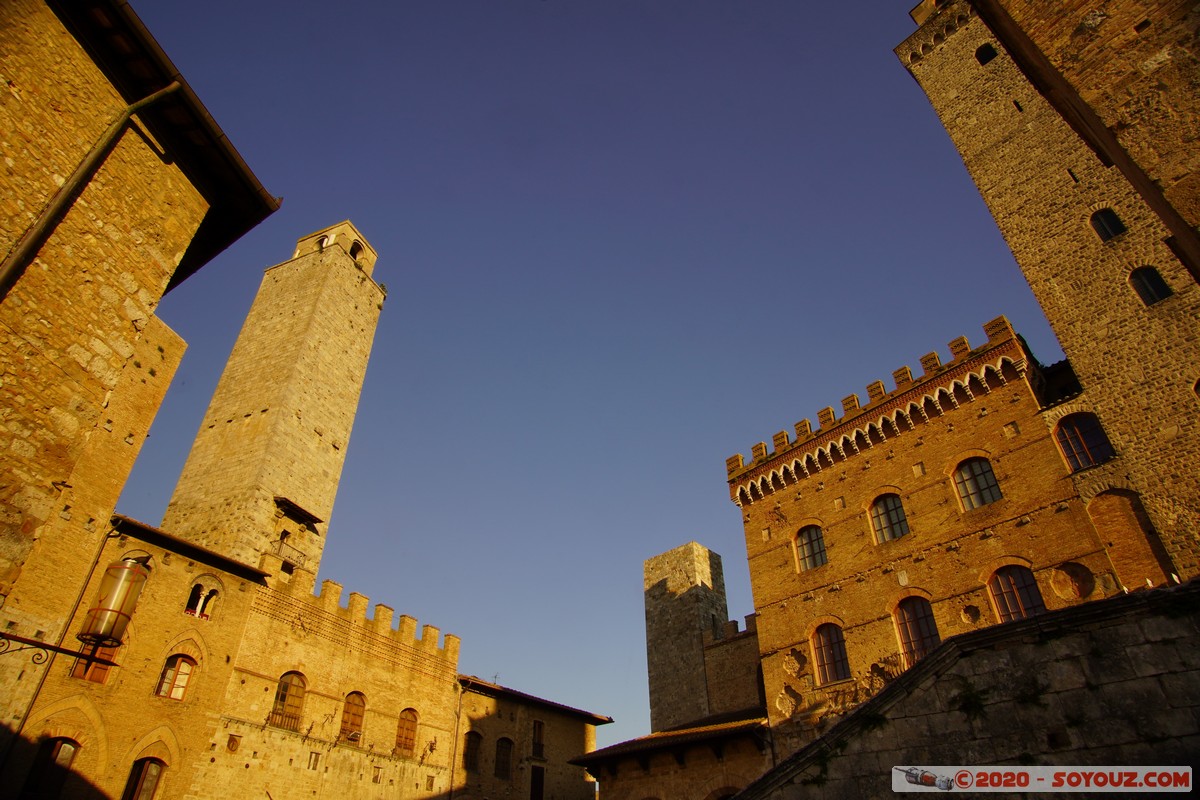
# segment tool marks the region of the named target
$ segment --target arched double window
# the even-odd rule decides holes
[[[987,585],[1000,622],[1005,622],[1023,619],[1044,612],[1046,609],[1034,575],[1028,568],[1018,565],[1010,565],[998,569],[990,578]]]
[[[842,628],[834,624],[826,622],[815,629],[812,639],[812,652],[817,674],[818,685],[849,679],[851,676]]]
[[[365,696],[359,692],[351,692],[345,698],[339,734],[339,740],[354,743],[359,742],[362,738],[365,709]]]
[[[909,533],[909,529],[906,516],[901,498],[896,494],[884,494],[877,498],[871,506],[871,517],[877,543],[881,543],[899,538]]]
[[[802,572],[827,564],[827,558],[822,529],[814,524],[802,528],[797,535],[796,544],[799,567]]]
[[[1079,412],[1067,416],[1060,420],[1055,430],[1055,436],[1062,453],[1072,472],[1076,472],[1109,460],[1114,457],[1115,453],[1096,416],[1088,412]]]
[[[178,700],[183,700],[189,682],[197,662],[189,656],[176,653],[167,659],[157,685],[156,692],[157,696]]]
[[[272,710],[268,718],[268,724],[289,730],[295,731],[299,730],[306,686],[305,676],[298,672],[289,672],[282,675],[278,683]]]
[[[895,615],[896,625],[902,653],[907,667],[911,667],[940,644],[940,638],[930,603],[924,598],[915,596],[906,598],[897,605]]]
[[[418,715],[415,709],[407,708],[400,713],[397,729],[396,746],[397,753],[411,755],[415,753],[418,721]]]
[[[995,502],[1003,497],[989,461],[984,458],[970,458],[959,464],[954,473],[955,483],[964,512]]]
[[[203,583],[198,582],[192,586],[185,609],[186,614],[203,619],[210,619],[216,605],[216,599],[219,593],[217,588],[207,586]]]

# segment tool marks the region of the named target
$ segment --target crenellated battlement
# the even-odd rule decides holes
[[[868,405],[862,406],[856,393],[843,398],[840,420],[831,406],[817,411],[818,427],[815,431],[809,418],[796,423],[794,440],[786,430],[773,435],[771,450],[764,441],[753,445],[749,465],[739,453],[725,460],[732,501],[741,506],[818,473],[961,406],[1006,384],[1009,380],[1023,376],[1027,368],[1026,351],[1006,317],[1000,315],[983,326],[988,341],[974,350],[964,335],[949,342],[951,360],[943,364],[937,352],[929,352],[920,359],[922,374],[916,379],[907,365],[893,372],[894,389],[887,393],[881,380],[867,385]]]
[[[757,628],[756,624],[757,614],[752,613],[745,617],[745,629],[741,629],[738,620],[727,620],[720,629],[711,630],[707,629],[701,631],[703,647],[729,641],[733,639],[757,633]]]
[[[301,597],[289,597],[273,592],[271,606],[291,602],[308,608],[293,610],[298,613],[312,615],[315,628],[310,633],[324,634],[331,638],[345,638],[346,632],[359,631],[386,639],[391,644],[400,645],[445,661],[452,666],[456,666],[461,639],[451,634],[442,635],[439,628],[428,624],[421,626],[419,636],[417,619],[408,615],[400,615],[397,626],[393,627],[394,609],[384,604],[374,604],[372,617],[368,617],[369,597],[356,592],[350,592],[346,606],[341,605],[343,586],[335,581],[323,580],[318,594]]]

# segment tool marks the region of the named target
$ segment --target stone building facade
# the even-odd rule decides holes
[[[65,625],[82,584],[103,548],[115,503],[185,346],[153,313],[162,295],[278,208],[194,94],[127,6],[113,2],[66,3],[14,0],[0,6],[0,65],[6,90],[0,94],[0,121],[5,157],[0,204],[0,449],[0,627],[5,647],[72,647]],[[14,750],[39,684],[62,660],[41,664],[10,655],[0,659],[0,755]]]
[[[1078,401],[1098,416],[1123,462],[1121,471],[1079,485],[1085,499],[1112,489],[1136,494],[1179,576],[1190,579],[1200,571],[1200,419],[1196,412],[1200,389],[1200,235],[1200,178],[1196,146],[1200,68],[1194,48],[1198,12],[1187,3],[1127,1],[1043,4],[1014,0],[928,1],[913,10],[919,29],[896,48],[896,54],[927,94],[1005,238],[1074,369],[1084,390]]]

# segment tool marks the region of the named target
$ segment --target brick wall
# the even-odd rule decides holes
[[[973,351],[963,339],[951,344],[953,360],[925,357],[927,374],[912,382],[903,369],[898,387],[862,410],[853,406],[841,420],[828,418],[807,440],[777,442],[776,451],[729,475],[731,493],[742,505],[768,712],[777,743],[785,753],[822,731],[829,720],[869,698],[906,668],[895,620],[898,603],[920,596],[930,603],[938,633],[944,638],[995,624],[999,618],[986,582],[998,568],[1014,565],[1031,570],[1046,607],[1057,608],[1119,592],[1119,582],[1046,423],[1028,372],[1033,368],[1020,341],[1002,319],[988,325],[989,342]],[[967,458],[987,458],[1003,495],[994,502],[965,511],[953,477],[956,467]],[[813,638],[818,625],[833,623],[843,632],[850,677],[824,681],[816,670]],[[909,533],[881,542],[872,519],[872,505],[884,494],[896,494],[902,501]],[[805,569],[797,540],[798,531],[810,525],[820,528],[827,562]]]

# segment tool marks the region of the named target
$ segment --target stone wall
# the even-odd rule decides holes
[[[1136,492],[1178,575],[1187,578],[1200,572],[1200,487],[1194,477],[1200,469],[1200,422],[1195,412],[1200,358],[1200,286],[1173,248],[1177,236],[1164,222],[1163,210],[1148,204],[1144,187],[1135,186],[1110,156],[1080,136],[1078,119],[1063,117],[1059,94],[1041,92],[967,2],[950,2],[935,12],[895,51],[929,97],[1034,292],[1125,468],[1109,488]],[[1160,157],[1149,168],[1182,171],[1161,179],[1181,198],[1194,192],[1194,145],[1193,114],[1172,117],[1170,97],[1194,105],[1196,93],[1180,91],[1180,81],[1195,80],[1195,70],[1180,44],[1163,44],[1169,57],[1145,73],[1132,67],[1143,45],[1121,49],[1096,39],[1085,20],[1054,5],[1055,24],[1035,30],[1102,118],[1121,117],[1126,107],[1147,109],[1129,120],[1129,148],[1141,153],[1157,147]],[[1180,4],[1107,3],[1086,18],[1121,37],[1162,36],[1190,19]],[[1155,268],[1171,295],[1148,304],[1130,283],[1134,269]],[[1103,239],[1093,227],[1092,215],[1105,209],[1115,212],[1124,230]],[[1177,76],[1165,81],[1161,104],[1147,84],[1160,71]],[[1115,69],[1130,78],[1111,86],[1122,98],[1098,91]],[[1141,34],[1133,29],[1142,8],[1152,26]],[[1068,58],[1068,39],[1089,46]],[[1027,9],[1032,19],[1048,13],[1013,3]],[[1068,19],[1078,26],[1063,40]]]
[[[1179,0],[1078,0],[1050,5],[1029,0],[991,0],[1004,10],[1081,96],[1132,159],[1160,188],[1166,199],[1192,227],[1200,226],[1200,151],[1196,146],[1200,116],[1200,64],[1197,60],[1196,36],[1200,26],[1200,8]]]
[[[659,731],[704,718],[712,713],[708,703],[708,689],[705,682],[704,636],[711,637],[723,627],[728,618],[721,557],[693,541],[646,561],[644,567],[644,592],[649,689],[652,730]]]
[[[833,727],[821,739],[789,757],[737,796],[742,800],[781,800],[804,797],[855,798],[891,796],[892,767],[931,765],[1134,765],[1193,766],[1200,742],[1200,583],[1125,595],[957,637]]]
[[[88,179],[29,263],[16,263],[19,278],[0,304],[0,448],[0,611],[7,633],[52,642],[63,636],[63,625],[98,551],[120,491],[183,352],[184,343],[152,314],[208,209],[208,203],[135,116],[92,178]],[[47,6],[32,0],[17,0],[0,7],[0,66],[6,90],[0,94],[0,122],[6,159],[0,194],[0,252],[9,257],[14,245],[32,229],[46,205],[125,107],[125,101]],[[18,728],[27,712],[36,671],[7,658],[0,663],[0,717]]]

